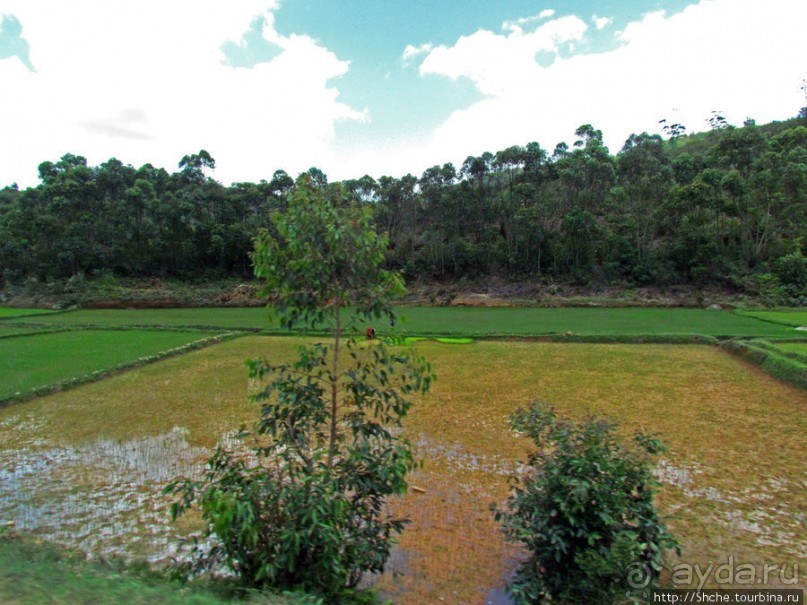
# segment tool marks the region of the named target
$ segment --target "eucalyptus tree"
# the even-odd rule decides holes
[[[660,136],[643,133],[639,135],[632,134],[626,141],[617,158],[617,167],[620,184],[624,191],[623,202],[616,212],[625,218],[625,226],[629,230],[636,255],[638,264],[645,264],[657,240],[657,234],[664,201],[672,183],[673,173],[665,146]]]
[[[421,214],[421,198],[417,193],[418,179],[410,174],[397,178],[382,176],[378,181],[376,195],[378,205],[375,214],[376,225],[389,240],[390,247],[388,260],[392,265],[404,269],[410,276],[416,273],[416,251],[421,243],[421,234],[418,226]]]
[[[344,602],[365,574],[382,572],[395,537],[404,527],[406,520],[390,515],[385,506],[387,497],[406,491],[406,474],[416,466],[411,447],[398,431],[415,394],[427,392],[432,378],[428,365],[405,350],[357,338],[367,322],[390,321],[395,317],[389,298],[403,287],[400,276],[382,268],[387,241],[371,229],[371,212],[367,207],[331,200],[307,173],[298,179],[286,212],[273,214],[272,229],[263,230],[255,240],[254,268],[284,326],[302,324],[329,332],[330,339],[301,347],[295,363],[274,363],[263,359],[249,362],[251,379],[261,385],[253,400],[260,405],[260,414],[251,431],[240,436],[255,439],[251,456],[238,455],[220,446],[208,463],[207,475],[200,481],[180,480],[167,488],[181,497],[172,509],[175,516],[197,503],[213,546],[195,558],[196,571],[224,564],[247,586],[302,587],[335,602]]]

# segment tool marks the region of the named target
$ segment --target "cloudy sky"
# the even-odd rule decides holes
[[[85,156],[93,166],[115,157],[136,167],[148,162],[175,172],[180,157],[206,148],[218,162],[214,177],[224,183],[269,179],[277,168],[294,175],[316,165],[333,180],[421,172],[429,166],[449,161],[459,166],[466,157],[536,140],[550,152],[558,142],[572,140],[576,127],[587,122],[602,130],[613,152],[631,132],[658,132],[660,118],[683,123],[691,131],[704,130],[712,110],[738,125],[748,116],[760,123],[794,116],[807,102],[801,86],[807,77],[806,0],[165,0],[0,0],[0,185],[36,186],[38,163],[72,153]]]

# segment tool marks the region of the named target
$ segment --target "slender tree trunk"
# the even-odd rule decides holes
[[[338,397],[339,365],[340,342],[341,332],[341,301],[336,301],[334,310],[335,320],[334,348],[332,362],[331,387],[331,421],[328,460],[327,464],[329,469],[332,468],[336,449],[338,415]]]

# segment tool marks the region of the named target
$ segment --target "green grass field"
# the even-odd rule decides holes
[[[504,543],[487,507],[507,496],[507,476],[527,454],[526,443],[507,428],[507,418],[515,408],[537,398],[555,404],[564,417],[606,413],[620,422],[626,433],[638,428],[659,433],[670,449],[662,466],[660,506],[684,546],[683,561],[708,567],[733,555],[738,562],[789,564],[798,561],[807,546],[801,512],[807,508],[804,435],[807,431],[807,393],[777,381],[715,347],[686,345],[574,344],[479,341],[459,347],[423,340],[412,345],[431,362],[438,376],[432,394],[416,403],[405,422],[405,433],[416,446],[425,465],[410,480],[422,489],[392,503],[413,520],[401,538],[402,554],[377,584],[384,594],[401,604],[438,602],[441,595],[452,595],[452,602],[483,602],[486,591],[501,587],[516,553]],[[20,502],[65,500],[73,507],[56,507],[64,517],[44,516],[40,521],[57,525],[38,535],[106,536],[113,542],[120,531],[130,532],[117,546],[136,549],[149,542],[189,529],[168,527],[160,489],[177,459],[197,465],[223,435],[256,418],[256,405],[248,401],[249,384],[243,360],[263,355],[275,361],[291,359],[302,339],[298,338],[249,336],[129,371],[95,383],[0,410],[0,466],[17,463]],[[0,498],[0,520],[17,518],[11,507]],[[46,482],[34,471],[47,461]],[[116,504],[127,502],[138,508],[117,511]],[[159,467],[151,479],[148,468]]]
[[[504,308],[415,307],[401,309],[401,330],[419,334],[457,336],[521,336],[563,334],[569,333],[599,335],[638,335],[699,334],[711,336],[780,335],[794,335],[791,330],[727,312],[692,309],[632,308]]]
[[[807,356],[807,342],[775,342],[774,345],[778,348],[787,351],[798,353]]]
[[[793,310],[778,310],[774,311],[762,310],[752,310],[754,311],[745,310],[737,312],[745,316],[781,324],[796,327],[803,326],[807,326],[807,309],[795,309]]]
[[[36,604],[53,603],[89,603],[114,605],[121,602],[144,605],[153,603],[211,605],[227,602],[213,596],[182,591],[178,584],[147,582],[140,578],[124,576],[116,570],[99,564],[86,564],[48,545],[39,545],[30,540],[22,540],[0,535],[0,599],[4,603]]]
[[[521,337],[572,333],[588,335],[651,335],[693,334],[734,337],[797,337],[802,334],[789,327],[728,312],[693,309],[629,308],[475,308],[453,307],[404,307],[399,310],[399,321],[394,330],[410,335],[470,337],[501,336]],[[48,325],[109,327],[114,326],[149,326],[280,331],[279,326],[265,308],[185,308],[181,309],[115,310],[80,310],[38,317],[5,320],[10,323],[35,322]],[[374,326],[381,337],[392,331],[385,325]]]
[[[53,314],[55,311],[44,309],[32,309],[16,308],[0,307],[0,319],[12,317],[30,316],[37,315]]]
[[[807,341],[803,342],[776,342],[775,344],[776,346],[785,350],[796,351],[796,352],[807,353]]]
[[[77,310],[53,315],[30,318],[10,319],[8,323],[33,323],[50,325],[73,326],[115,327],[128,326],[186,328],[231,329],[259,330],[264,329],[279,329],[279,325],[269,317],[269,312],[263,307],[253,308],[196,308],[112,310],[108,309],[88,310]]]
[[[101,562],[89,563],[74,553],[46,544],[40,544],[29,538],[15,536],[0,529],[0,602],[7,604],[42,604],[49,603],[111,605],[148,605],[157,604],[220,605],[233,602],[230,598],[159,577],[135,574]],[[238,601],[247,605],[303,605],[309,601],[300,598],[263,595]]]
[[[48,326],[34,327],[10,325],[0,322],[0,338],[15,336],[40,334],[61,328],[58,326]]]
[[[110,369],[133,362],[142,357],[151,355],[204,338],[208,334],[200,332],[170,332],[129,330],[124,331],[79,330],[51,334],[45,333],[14,338],[0,339],[0,399],[44,387],[95,372]]]

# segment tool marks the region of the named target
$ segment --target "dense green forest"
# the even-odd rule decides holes
[[[758,127],[752,120],[737,128],[715,118],[710,132],[681,136],[679,124],[664,128],[670,139],[648,134],[632,135],[615,155],[604,145],[602,132],[587,124],[578,128],[574,145],[559,144],[551,153],[535,142],[466,158],[459,167],[449,163],[429,168],[420,176],[363,178],[330,184],[324,172],[312,167],[307,173],[334,201],[372,206],[377,227],[390,239],[389,265],[411,279],[453,280],[494,275],[511,279],[539,279],[581,284],[671,285],[678,284],[712,285],[771,296],[781,303],[803,303],[807,292],[807,129],[804,116]],[[14,184],[0,191],[0,278],[8,284],[33,279],[54,280],[111,272],[116,276],[181,278],[251,276],[252,239],[274,210],[282,212],[296,181],[280,169],[269,180],[225,186],[210,177],[216,163],[207,151],[183,157],[175,173],[147,164],[137,169],[113,158],[97,167],[88,166],[86,158],[71,154],[39,164],[40,185],[20,191]]]

